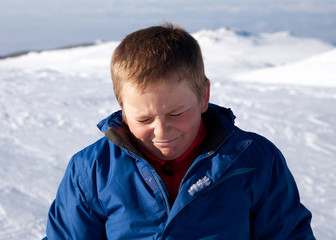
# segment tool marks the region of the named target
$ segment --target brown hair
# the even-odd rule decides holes
[[[124,39],[114,51],[111,62],[111,75],[113,83],[114,93],[122,108],[121,90],[125,81],[134,85],[140,90],[144,90],[148,87],[152,86],[160,80],[163,84],[167,75],[174,73],[178,75],[179,81],[186,80],[201,103],[207,83],[207,79],[204,70],[204,65],[200,47],[195,39],[187,32],[183,29],[171,24],[165,24],[161,26],[155,26],[139,30],[128,35]]]

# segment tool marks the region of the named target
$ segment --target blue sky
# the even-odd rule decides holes
[[[108,41],[113,40],[120,40],[130,32],[150,25],[159,24],[163,21],[176,23],[191,32],[195,32],[201,29],[217,29],[221,27],[228,27],[250,32],[264,32],[289,31],[298,36],[318,38],[336,44],[336,0],[330,0],[201,0],[125,0],[121,1],[107,0],[0,0],[0,56],[19,51],[52,48],[75,44],[91,42],[97,39]]]

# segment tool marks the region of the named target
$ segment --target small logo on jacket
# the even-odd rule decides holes
[[[193,196],[198,192],[202,190],[211,184],[211,180],[206,176],[204,176],[204,177],[200,179],[189,188],[188,193],[192,196]]]

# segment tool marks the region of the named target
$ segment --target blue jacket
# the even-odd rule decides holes
[[[199,239],[207,240],[264,239],[270,240],[301,239],[315,239],[310,226],[311,214],[300,202],[298,191],[294,180],[280,151],[270,142],[263,137],[253,133],[242,131],[234,125],[234,116],[230,110],[210,104],[208,111],[202,116],[207,130],[207,135],[202,145],[202,151],[195,160],[182,181],[178,196],[172,205],[163,182],[157,174],[131,142],[128,129],[122,122],[121,112],[116,112],[97,125],[106,134],[103,138],[73,156],[68,166],[64,177],[59,187],[56,198],[49,210],[46,239],[50,240],[83,239],[97,240],[102,239],[168,239],[192,240]]]

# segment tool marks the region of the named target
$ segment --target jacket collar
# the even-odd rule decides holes
[[[127,125],[123,120],[122,115],[122,111],[120,110],[99,122],[97,126],[102,132],[104,132],[106,137],[114,143],[122,148],[123,148],[129,151],[142,158],[144,158],[143,154],[141,152],[135,145],[132,140],[129,129]]]
[[[224,143],[224,141],[227,137],[233,133],[235,127],[234,124],[235,116],[230,108],[224,108],[214,104],[209,104],[208,110],[202,115],[204,123],[206,127],[207,131],[207,135],[203,143],[203,152],[212,152],[216,150],[220,145]]]
[[[223,143],[227,136],[231,135],[235,128],[234,123],[235,117],[231,110],[231,109],[224,108],[214,104],[209,104],[208,109],[202,116],[207,132],[205,139],[202,145],[202,152],[213,152]],[[122,111],[120,110],[99,122],[97,126],[103,133],[104,131],[106,137],[117,145],[125,149],[142,158],[144,157],[137,147],[133,144],[129,129],[122,119]]]

